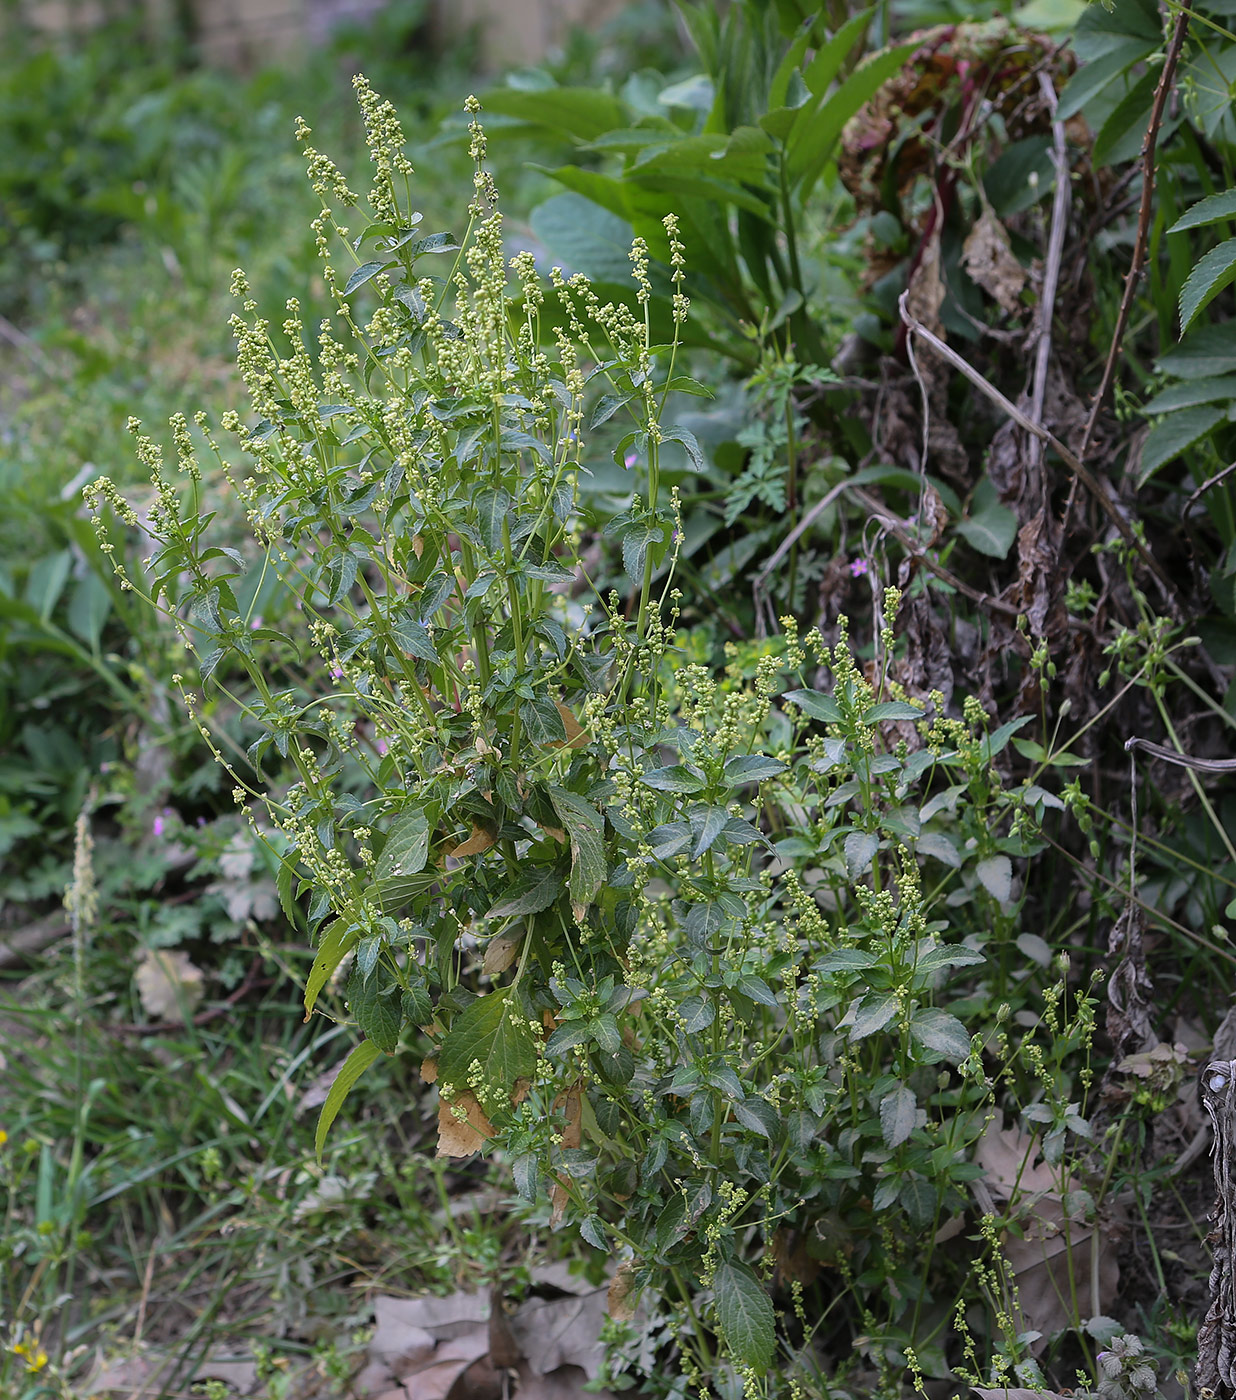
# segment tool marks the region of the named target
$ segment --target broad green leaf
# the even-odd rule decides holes
[[[1005,559],[1017,536],[1018,522],[1016,513],[1000,502],[994,486],[986,476],[980,483],[975,493],[969,517],[957,523],[957,531],[976,550],[990,557]]]
[[[736,1102],[733,1106],[734,1116],[741,1125],[771,1141],[779,1135],[781,1127],[779,1115],[766,1100],[759,1096],[753,1095],[744,1100]]]
[[[548,790],[551,802],[568,835],[572,857],[569,890],[573,911],[577,919],[581,917],[603,884],[607,871],[603,839],[603,821],[597,810],[581,797],[560,787],[550,786]]]
[[[539,696],[530,701],[524,701],[519,708],[519,714],[528,740],[535,745],[542,746],[557,743],[565,743],[567,737],[564,720],[556,703],[547,696]]]
[[[1100,127],[1092,149],[1092,159],[1096,169],[1135,158],[1142,146],[1159,74],[1157,70],[1150,70],[1134,81],[1128,91]],[[1160,140],[1179,122],[1169,118],[1164,121]]]
[[[860,1040],[885,1028],[897,1014],[898,1000],[894,993],[867,994],[858,1007],[850,1026],[850,1040]]]
[[[558,87],[534,90],[503,87],[490,90],[481,100],[484,109],[540,126],[580,143],[593,141],[607,131],[626,126],[629,119],[624,105],[612,95],[594,87]]]
[[[548,869],[541,874],[519,885],[487,911],[485,918],[514,917],[541,912],[551,906],[564,886],[561,877],[554,869]]]
[[[703,775],[683,764],[676,764],[666,767],[650,770],[641,775],[640,781],[645,785],[659,791],[690,794],[702,791],[706,785]]]
[[[847,871],[852,878],[862,875],[871,865],[879,846],[879,838],[875,833],[852,831],[845,838],[844,849]]]
[[[786,765],[775,759],[760,754],[738,756],[730,759],[725,764],[724,777],[727,782],[732,784],[761,782],[784,772]]]
[[[321,1109],[315,1133],[315,1152],[319,1165],[327,1135],[349,1092],[364,1072],[381,1053],[377,1045],[366,1039],[355,1046],[338,1071]]]
[[[1220,423],[1227,419],[1227,408],[1201,406],[1170,414],[1152,428],[1143,443],[1137,478],[1138,488],[1150,479],[1159,469],[1206,436]]]
[[[1003,751],[1010,741],[1013,735],[1032,720],[1033,716],[1026,715],[1007,722],[1000,726],[985,739],[982,746],[985,759],[989,762]]]
[[[833,950],[828,953],[815,965],[813,970],[822,974],[838,972],[857,972],[873,966],[879,961],[874,954],[864,950],[851,948]]]
[[[834,697],[812,689],[799,689],[784,693],[782,698],[796,705],[812,718],[826,722],[838,723],[842,717]]]
[[[391,636],[401,650],[407,654],[435,664],[440,659],[428,629],[423,623],[414,618],[405,615],[396,618],[391,625]]]
[[[910,1029],[912,1038],[928,1049],[944,1055],[953,1064],[959,1063],[969,1055],[971,1048],[970,1039],[963,1024],[955,1017],[937,1008],[923,1008],[915,1012],[911,1020]]]
[[[1082,65],[1069,81],[1060,96],[1056,117],[1063,122],[1085,108],[1088,103],[1135,63],[1142,61],[1162,42],[1160,34],[1153,41],[1138,37],[1119,38],[1100,56]]]
[[[25,601],[36,610],[43,621],[47,621],[55,608],[68,577],[72,562],[71,550],[65,549],[42,557],[30,566],[25,589]]]
[[[775,1316],[771,1299],[754,1273],[746,1264],[736,1261],[719,1263],[714,1273],[713,1286],[718,1326],[729,1349],[740,1362],[763,1375],[773,1358],[775,1347]]]
[[[1219,401],[1236,402],[1236,376],[1225,375],[1216,377],[1205,377],[1189,380],[1173,385],[1156,395],[1142,407],[1142,412],[1149,417]]]
[[[1236,320],[1199,327],[1184,338],[1181,343],[1157,359],[1157,367],[1163,373],[1190,380],[1226,374],[1236,371]]]
[[[1156,0],[1116,0],[1112,5],[1090,5],[1079,21],[1074,38],[1074,46],[1083,58],[1090,59],[1098,53],[1106,52],[1113,41],[1135,38],[1155,46],[1162,42],[1162,24]]]
[[[510,1093],[518,1079],[531,1077],[536,1070],[537,1046],[527,1017],[508,987],[480,996],[457,1015],[442,1043],[438,1059],[438,1082],[457,1093],[473,1086],[469,1077],[479,1073],[482,1084]]]
[[[360,1029],[383,1053],[392,1054],[398,1046],[402,1010],[397,986],[391,985],[379,985],[377,976],[362,977],[358,967],[349,983],[349,1008]]]
[[[374,869],[375,878],[380,882],[415,875],[424,868],[428,854],[430,831],[428,815],[423,809],[414,809],[400,815],[394,822]]]
[[[1011,897],[1012,875],[1012,866],[1009,857],[1003,854],[998,854],[980,860],[975,868],[980,881],[990,894],[1000,903],[1006,903]]]
[[[892,1149],[897,1147],[911,1135],[917,1124],[918,1107],[916,1097],[912,1091],[904,1085],[900,1085],[882,1098],[879,1107],[882,1134],[886,1147]]]
[[[103,629],[112,607],[112,601],[109,589],[103,579],[92,571],[79,581],[74,589],[68,608],[67,619],[70,630],[94,652],[98,651]]]
[[[305,1019],[309,1019],[319,995],[344,958],[359,941],[360,931],[355,925],[349,925],[344,919],[338,919],[326,929],[306,981],[304,1000],[306,1014]]]
[[[1210,250],[1198,261],[1181,289],[1180,298],[1181,333],[1186,332],[1199,314],[1216,295],[1236,279],[1236,238],[1232,238]]]
[[[1225,220],[1236,220],[1236,188],[1211,195],[1192,205],[1172,226],[1167,232],[1173,233]]]
[[[930,856],[955,869],[960,868],[962,859],[952,838],[943,832],[927,832],[921,834],[916,843],[916,852],[922,855]]]
[[[871,724],[889,721],[913,721],[922,719],[924,715],[923,709],[903,701],[890,701],[879,703],[867,709],[862,716],[862,723]]]
[[[388,269],[394,265],[394,260],[377,260],[363,263],[354,270],[348,278],[343,290],[343,295],[347,296],[381,272]]]
[[[596,281],[622,285],[629,282],[631,266],[629,258],[633,230],[625,215],[621,217],[610,208],[594,201],[603,191],[594,189],[595,181],[588,181],[588,198],[582,193],[570,192],[554,196],[532,211],[530,218],[531,230],[556,259],[561,259],[570,271],[582,271]],[[627,200],[620,183],[601,176],[613,188],[607,192],[625,211]],[[570,167],[553,172],[565,184]],[[589,176],[595,172],[579,172]]]

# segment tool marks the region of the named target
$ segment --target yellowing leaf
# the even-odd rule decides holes
[[[135,976],[142,1008],[152,1020],[185,1023],[191,1018],[203,996],[203,974],[181,950],[144,950],[143,961]]]
[[[467,1157],[483,1149],[495,1135],[495,1129],[471,1091],[463,1089],[452,1102],[441,1100],[439,1104],[437,1157]],[[456,1108],[462,1110],[462,1116],[456,1116]]]

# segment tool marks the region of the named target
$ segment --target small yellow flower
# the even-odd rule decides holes
[[[48,1353],[37,1343],[17,1343],[12,1347],[15,1354],[25,1359],[27,1371],[32,1373],[42,1370],[48,1362]]]
[[[0,1147],[4,1146],[7,1142],[8,1138],[7,1132],[0,1128]]]

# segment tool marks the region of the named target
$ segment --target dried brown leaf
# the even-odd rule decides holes
[[[482,970],[486,975],[495,976],[506,970],[513,964],[521,939],[517,937],[513,938],[505,935],[497,935],[491,939],[486,948],[482,963]]]
[[[494,833],[484,826],[473,822],[471,836],[451,851],[452,857],[458,859],[483,853],[491,848],[495,843],[496,837]]]
[[[1140,906],[1129,900],[1111,929],[1108,941],[1109,974],[1107,988],[1106,1030],[1113,1043],[1112,1060],[1117,1062],[1156,1043],[1158,1038],[1154,1033],[1152,1008],[1153,986],[1146,968],[1144,945],[1144,915]]]
[[[452,1103],[442,1099],[439,1104],[437,1157],[466,1157],[482,1150],[495,1135],[495,1129],[472,1092],[465,1090],[458,1094]],[[461,1108],[465,1116],[458,1118],[453,1110]]]
[[[636,1265],[629,1260],[621,1263],[610,1281],[607,1296],[607,1311],[610,1317],[617,1321],[626,1322],[633,1320],[636,1311],[634,1274]]]
[[[148,949],[143,951],[143,959],[135,975],[140,1001],[144,1011],[152,1020],[184,1023],[191,1018],[204,994],[204,974],[182,950]]]
[[[579,1149],[582,1139],[582,1110],[583,1098],[582,1085],[573,1085],[556,1098],[554,1108],[565,1113],[565,1123],[560,1131],[561,1145],[564,1149]],[[550,1189],[551,1213],[550,1225],[553,1229],[561,1222],[569,1197],[565,1178],[557,1175]]]
[[[570,708],[561,702],[555,702],[563,722],[566,733],[566,741],[553,741],[546,747],[557,748],[565,747],[572,748],[579,748],[585,746],[589,741],[590,736],[581,726]]]
[[[963,245],[962,259],[967,275],[1006,311],[1015,313],[1020,307],[1020,295],[1026,283],[1026,271],[1012,252],[1007,231],[991,210],[986,209],[971,230]]]

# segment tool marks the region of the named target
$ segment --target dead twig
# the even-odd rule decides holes
[[[1063,124],[1056,119],[1057,97],[1052,79],[1045,71],[1039,74],[1040,88],[1052,114],[1053,154],[1056,176],[1050,231],[1035,327],[1035,365],[1031,401],[1031,415],[1036,422],[1042,423],[1052,344],[1051,331],[1071,204],[1071,189],[1065,130]],[[1044,444],[1040,437],[1032,441],[1033,466],[1036,470],[1043,464]]]
[[[1192,770],[1213,773],[1225,773],[1236,772],[1236,759],[1205,759],[1177,751],[1139,737],[1130,737],[1125,744],[1126,751],[1137,749],[1163,761]]]
[[[1100,411],[1110,388],[1147,250],[1155,185],[1155,152],[1164,110],[1191,17],[1190,0],[1185,0],[1178,13],[1156,90],[1141,154],[1142,186],[1138,223],[1133,252],[1125,283],[1117,320],[1099,388],[1095,395],[1077,456],[1085,459]]]
[[[1153,557],[1094,475],[1073,452],[1047,429],[1032,419],[1014,404],[976,369],[911,315],[903,292],[899,304],[902,322],[974,384],[977,388],[1020,426],[1052,448],[1065,464],[1088,489],[1121,536],[1152,572],[1179,617],[1183,615],[1176,586],[1158,561]]]
[[[1196,489],[1187,499],[1182,513],[1187,514],[1194,504],[1208,491],[1236,472],[1236,461],[1221,470]]]

